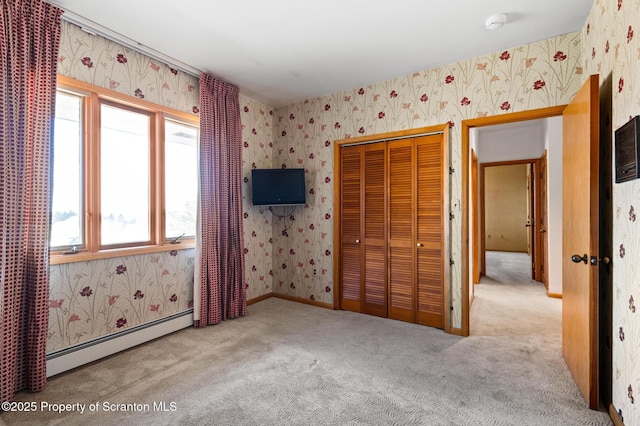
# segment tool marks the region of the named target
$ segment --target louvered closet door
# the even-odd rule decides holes
[[[341,305],[342,309],[358,312],[362,312],[363,283],[361,279],[362,273],[361,254],[361,204],[362,178],[361,174],[362,168],[361,164],[363,151],[362,146],[341,147],[341,263],[340,267],[341,275]]]
[[[412,161],[413,157],[413,139],[390,142],[388,147],[389,167],[389,236],[388,241],[389,253],[389,310],[387,315],[391,318],[415,323],[415,284],[416,280],[415,267],[414,217],[415,205],[414,165]]]
[[[416,224],[417,270],[417,322],[421,324],[440,328],[444,327],[444,302],[443,298],[444,266],[444,235],[445,213],[443,208],[444,202],[444,188],[443,141],[443,135],[433,135],[416,138],[417,207]]]
[[[386,192],[385,169],[386,143],[382,142],[363,146],[364,154],[363,170],[364,198],[364,207],[362,211],[363,219],[362,223],[363,235],[362,241],[364,277],[364,304],[362,312],[369,314],[386,317],[387,313],[386,260]]]

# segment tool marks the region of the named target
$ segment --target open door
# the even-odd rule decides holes
[[[598,239],[599,217],[599,89],[598,75],[590,77],[563,111],[563,262],[562,352],[568,366],[587,404],[593,409],[598,409],[598,282],[599,244]]]
[[[479,230],[479,204],[478,200],[479,188],[479,182],[478,157],[475,151],[472,148],[471,153],[472,158],[471,163],[471,187],[472,221],[472,240],[473,244],[472,251],[472,284],[478,284],[480,281],[480,271],[479,267],[480,263],[479,245],[480,245],[479,239],[480,235]],[[473,285],[471,287],[471,294],[475,293]]]
[[[539,181],[540,205],[539,231],[540,235],[540,252],[539,256],[540,266],[540,281],[544,283],[547,292],[549,287],[548,276],[548,237],[547,233],[548,223],[548,206],[547,183],[548,174],[547,169],[547,152],[546,149],[539,161],[540,166]]]

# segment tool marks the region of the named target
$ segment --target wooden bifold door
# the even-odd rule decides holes
[[[443,133],[361,145],[340,147],[340,266],[340,305],[342,309],[354,311],[442,328],[444,324],[445,225],[449,219],[445,217],[445,172],[448,173]]]

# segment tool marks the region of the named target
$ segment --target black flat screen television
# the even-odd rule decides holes
[[[306,200],[306,195],[304,169],[300,168],[282,169],[252,169],[252,201],[253,205],[296,205],[305,204]]]

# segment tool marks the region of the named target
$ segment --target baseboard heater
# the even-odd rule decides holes
[[[115,333],[46,354],[47,372],[47,377],[50,377],[138,345],[155,339],[193,325],[193,308],[155,321],[143,324]]]

